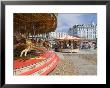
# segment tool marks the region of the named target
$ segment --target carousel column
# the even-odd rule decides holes
[[[79,41],[79,49],[83,48],[82,47],[82,43],[83,42]]]
[[[32,37],[32,41],[33,40],[33,36],[34,38],[33,33],[34,27],[32,23],[32,35],[31,33]]]
[[[72,45],[72,41],[71,39],[70,50],[71,48],[71,54],[73,52]]]
[[[67,47],[67,42],[65,40],[65,50]]]
[[[69,46],[69,41],[70,40],[66,41],[67,47],[68,50]]]
[[[61,40],[59,43],[60,48],[59,46],[61,52]]]
[[[34,40],[36,40],[36,34],[35,25],[33,25],[34,27],[33,31],[34,29]]]
[[[37,41],[36,29],[35,32],[35,41]]]
[[[61,40],[61,51],[62,53],[63,46],[63,42]]]
[[[74,40],[72,40],[72,51],[74,48]]]
[[[27,28],[25,23],[25,28],[24,26],[26,33],[26,39],[28,39],[28,33]]]

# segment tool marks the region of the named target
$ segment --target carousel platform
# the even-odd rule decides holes
[[[75,53],[79,52],[79,49],[59,49],[60,52],[65,53]]]
[[[49,51],[45,52],[42,56],[38,57],[32,58],[29,59],[24,61],[25,60],[14,60],[13,69],[14,69],[14,73],[12,74],[20,76],[21,74],[21,76],[24,75],[24,76],[29,75],[48,75],[57,65],[60,59],[54,52],[55,51]]]

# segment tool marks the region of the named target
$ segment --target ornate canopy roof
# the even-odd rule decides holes
[[[55,30],[57,25],[57,14],[51,13],[14,13],[14,18],[13,16],[14,24],[14,32],[18,32],[23,33],[27,32],[31,33],[35,32],[37,34],[47,33]]]

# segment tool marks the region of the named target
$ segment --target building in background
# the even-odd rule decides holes
[[[72,36],[77,36],[83,39],[90,40],[96,40],[97,38],[97,26],[96,23],[95,25],[93,21],[91,24],[83,24],[81,25],[77,24],[73,26],[73,27],[69,29],[68,34]]]
[[[67,37],[65,36],[69,35],[65,32],[50,32],[49,35],[50,39],[52,38],[56,39],[57,38]]]

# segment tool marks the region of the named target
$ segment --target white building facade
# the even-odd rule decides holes
[[[69,29],[68,34],[72,36],[77,36],[83,38],[81,39],[93,40],[97,38],[97,25],[93,23],[91,24],[86,24],[88,25],[84,24],[80,25],[75,25],[71,28]]]
[[[50,32],[49,35],[50,38],[55,38],[53,39],[59,38],[66,37],[68,34],[65,32]]]
[[[46,39],[51,40],[55,40],[53,39],[65,37],[68,35],[66,32],[51,32],[49,33],[39,34],[31,36],[33,35],[29,34],[29,38],[33,39],[31,38],[34,37],[32,38],[36,40],[39,39],[44,39],[45,40]]]

